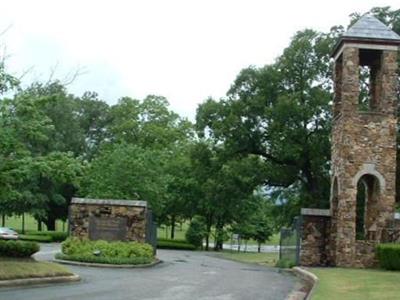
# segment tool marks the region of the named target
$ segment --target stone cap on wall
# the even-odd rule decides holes
[[[330,210],[328,209],[322,209],[306,208],[302,208],[301,211],[301,215],[314,216],[325,216],[330,217]]]
[[[79,198],[72,198],[71,203],[72,204],[81,204],[96,205],[100,205],[121,206],[130,206],[143,207],[147,207],[147,201],[133,200],[124,200],[104,199],[99,199]]]

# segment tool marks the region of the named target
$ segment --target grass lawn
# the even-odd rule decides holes
[[[226,250],[224,251],[216,254],[219,256],[229,259],[241,262],[258,264],[266,266],[273,267],[275,266],[277,262],[279,257],[279,253],[258,253],[248,252],[246,253]]]
[[[184,222],[181,227],[178,223],[175,228],[175,239],[180,240],[184,240],[186,232],[189,226],[189,222]],[[170,232],[171,228],[164,225],[165,226],[158,227],[157,232],[158,239],[159,238],[163,238],[170,239]],[[263,245],[279,245],[280,235],[281,234],[277,233],[271,236],[270,240],[262,244]],[[257,245],[257,242],[253,240],[249,240],[247,244],[250,245]],[[224,243],[230,244],[231,240],[229,240]],[[210,242],[213,242],[213,238],[211,235]],[[242,249],[244,246],[244,241],[242,241]]]
[[[6,217],[5,221],[5,225],[6,227],[10,227],[17,230],[21,230],[22,228],[22,217],[20,216],[13,216],[11,217]],[[35,219],[30,215],[29,214],[25,214],[25,229],[26,231],[33,230],[37,231],[37,223]],[[60,220],[56,220],[56,231],[67,231],[67,223],[62,224],[64,223]],[[46,225],[42,223],[43,229],[45,232],[47,229]]]
[[[355,269],[333,268],[311,268],[310,271],[316,275],[320,280],[312,299],[315,300],[328,300],[332,299],[349,300],[363,300],[367,299],[372,300],[377,299],[381,300],[388,299],[400,299],[400,290],[399,286],[400,278],[400,272],[389,271],[369,269]]]
[[[38,262],[31,258],[27,259],[22,259],[8,258],[0,257],[0,280],[16,279],[25,278],[50,277],[56,276],[73,275],[68,269],[61,265],[49,262]]]
[[[189,223],[186,222],[182,224],[182,227],[180,224],[176,224],[175,229],[175,239],[182,240],[184,240],[186,232],[189,226]],[[171,232],[171,228],[172,227],[163,225],[164,226],[158,227],[157,232],[157,236],[160,238],[170,239]]]

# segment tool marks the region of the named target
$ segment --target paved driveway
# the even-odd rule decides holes
[[[0,289],[0,300],[44,300],[65,299],[83,300],[87,299],[106,300],[138,299],[175,300],[204,300],[208,299],[223,300],[244,299],[248,300],[255,299],[285,299],[289,293],[299,285],[295,278],[289,275],[283,274],[274,269],[239,263],[213,257],[203,252],[195,252],[160,250],[157,257],[165,261],[153,268],[141,269],[113,269],[69,266],[71,270],[81,276],[82,281],[78,283],[60,284],[39,287],[4,289]],[[42,246],[42,251],[37,255],[37,259],[51,259],[54,253],[60,248],[58,244]]]

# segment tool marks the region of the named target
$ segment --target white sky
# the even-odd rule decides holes
[[[101,99],[113,105],[122,95],[141,99],[150,93],[167,97],[174,111],[193,120],[197,106],[209,96],[220,98],[224,95],[241,69],[251,65],[261,66],[272,62],[288,44],[295,32],[306,28],[327,31],[334,25],[347,25],[349,21],[348,15],[354,11],[364,12],[375,6],[391,6],[396,9],[400,8],[400,1],[349,0],[345,1],[307,0],[247,0],[243,1],[227,0],[142,0],[76,1],[72,0],[30,1],[9,0],[0,2],[0,32],[11,26],[0,38],[0,44],[6,45],[6,52],[9,56],[7,63],[9,71],[17,76],[31,69],[24,79],[26,83],[36,80],[46,81],[56,64],[56,77],[61,79],[79,67],[87,72],[78,78],[68,89],[79,96],[86,90],[98,92]]]

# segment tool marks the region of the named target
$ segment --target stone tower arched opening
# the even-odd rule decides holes
[[[376,234],[377,228],[378,215],[380,210],[379,204],[379,200],[381,191],[379,181],[377,177],[371,174],[363,174],[359,179],[357,183],[356,211],[356,240],[375,240],[377,236]]]

